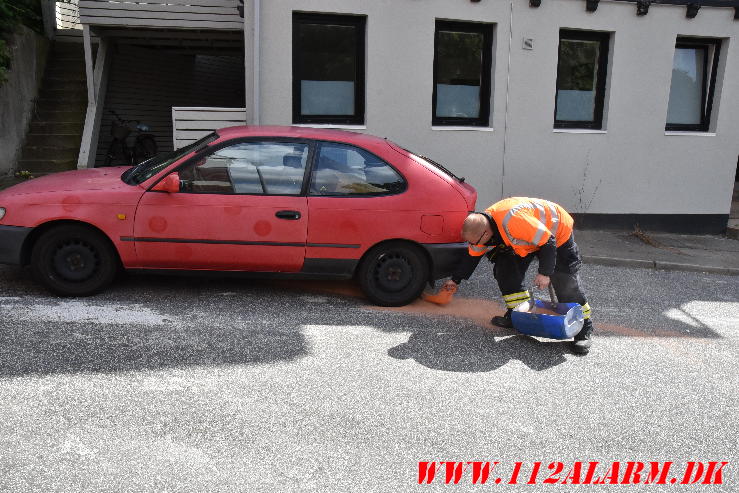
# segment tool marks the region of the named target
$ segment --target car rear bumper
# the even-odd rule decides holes
[[[455,268],[468,252],[467,243],[444,243],[442,244],[424,244],[422,245],[430,255],[432,262],[432,269],[431,278],[435,280],[450,276]]]
[[[21,265],[21,258],[22,248],[25,240],[32,228],[19,227],[13,226],[0,226],[0,264]]]

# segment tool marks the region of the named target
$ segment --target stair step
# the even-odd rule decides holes
[[[76,160],[79,154],[79,147],[40,146],[33,146],[25,145],[22,150],[21,156],[20,160],[46,160],[50,159],[57,160]]]
[[[72,101],[49,98],[41,98],[37,100],[36,110],[40,112],[45,111],[86,111],[87,107],[87,100],[78,100]]]
[[[72,42],[54,42],[51,51],[55,53],[72,53],[83,52],[84,50],[82,43]]]
[[[45,72],[45,77],[54,77],[75,78],[86,79],[86,73],[85,69],[84,64],[79,67],[61,66],[57,66],[47,65]]]
[[[79,73],[86,74],[85,62],[74,62],[66,61],[68,62],[51,61],[46,66],[44,73],[47,74],[52,74],[69,75]]]
[[[86,82],[86,72],[83,70],[66,71],[62,70],[56,70],[52,71],[46,71],[44,77],[44,82],[48,80],[53,83],[57,82],[72,81],[79,81]]]
[[[17,169],[20,171],[30,171],[31,173],[60,171],[76,169],[77,165],[77,159],[48,159],[40,160],[20,159],[17,164]]]
[[[87,97],[83,99],[68,100],[56,98],[40,98],[35,101],[37,101],[36,106],[39,111],[49,111],[62,110],[73,111],[81,109],[87,111]]]
[[[81,134],[43,134],[29,133],[26,138],[25,145],[32,146],[52,146],[68,148],[75,148],[79,149],[81,142]]]
[[[76,123],[58,122],[32,122],[30,126],[30,132],[38,134],[72,134],[77,133],[81,134],[83,129],[83,122]]]
[[[77,79],[73,79],[54,77],[43,78],[42,87],[51,88],[55,90],[76,91],[86,92],[87,88],[86,81],[84,78]]]
[[[80,123],[84,123],[86,115],[86,110],[82,109],[79,109],[75,111],[56,110],[41,110],[37,109],[34,116],[34,121],[43,122],[57,122]]]
[[[86,80],[86,70],[83,64],[82,66],[76,67],[67,66],[59,67],[47,66],[44,72],[44,78],[51,77],[64,78],[70,80]]]
[[[85,61],[84,53],[77,54],[62,54],[56,55],[48,59],[49,63],[55,66],[60,66],[67,65],[71,63],[84,65]]]
[[[87,100],[87,90],[82,91],[77,89],[54,89],[42,88],[39,93],[39,100],[48,99],[63,99],[67,101],[76,101]]]

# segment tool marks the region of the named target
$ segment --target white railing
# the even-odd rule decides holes
[[[80,23],[93,25],[126,26],[157,28],[173,28],[231,30],[243,30],[244,23],[237,8],[241,4],[236,0],[148,0],[144,1],[134,0],[79,0],[80,16]]]
[[[173,138],[174,150],[195,141],[215,130],[226,127],[246,124],[246,108],[195,107],[172,107]]]

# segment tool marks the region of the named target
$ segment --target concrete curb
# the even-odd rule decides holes
[[[691,272],[706,272],[727,275],[732,275],[739,276],[739,268],[710,266],[693,264],[685,264],[681,263],[651,260],[627,259],[611,257],[587,256],[581,256],[584,262],[592,264],[612,266],[622,266],[640,268],[651,268],[657,270],[686,271]]]

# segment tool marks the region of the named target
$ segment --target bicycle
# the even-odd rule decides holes
[[[111,134],[113,138],[107,150],[103,166],[120,165],[120,164],[133,166],[156,155],[158,150],[154,135],[150,133],[150,128],[138,120],[123,120],[115,111],[110,110],[114,117],[111,127]],[[128,137],[135,132],[135,138],[132,146],[128,146]]]

